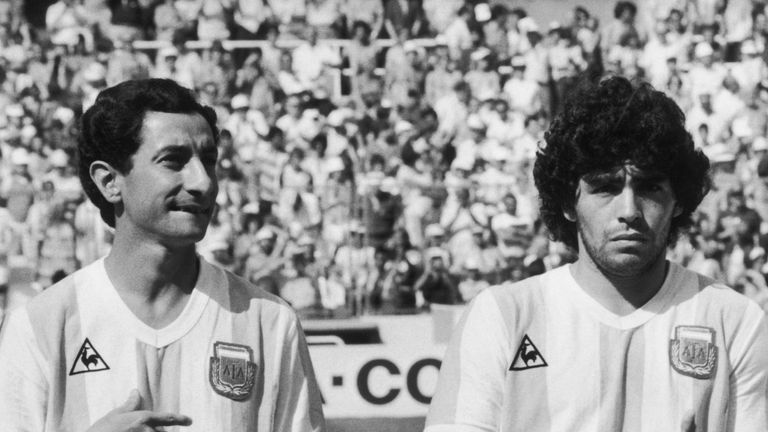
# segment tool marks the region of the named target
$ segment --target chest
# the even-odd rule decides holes
[[[57,372],[59,393],[66,395],[61,423],[75,425],[94,421],[122,403],[132,389],[137,389],[142,398],[142,409],[190,414],[194,422],[191,431],[225,430],[260,430],[271,424],[279,375],[273,358],[265,359],[260,352],[266,343],[259,332],[248,328],[247,322],[238,323],[231,320],[203,316],[197,326],[175,342],[159,347],[144,343],[111,323],[105,322],[100,326],[87,326],[67,343],[64,363],[67,370]]]
[[[505,405],[517,407],[506,423],[527,425],[535,430],[545,422],[553,430],[673,430],[682,424],[685,413],[693,412],[717,422],[724,420],[716,415],[723,412],[729,396],[728,378],[730,367],[722,339],[722,331],[713,323],[695,322],[683,315],[650,322],[636,329],[620,330],[578,318],[565,325],[554,323],[536,323],[514,336],[509,344],[509,367],[506,376]],[[541,407],[546,407],[549,415],[546,419],[541,416]],[[532,404],[531,411],[519,408]]]

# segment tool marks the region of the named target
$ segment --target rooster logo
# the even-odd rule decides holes
[[[107,364],[91,343],[87,337],[80,348],[69,373],[70,376],[82,373],[101,371],[110,369]]]
[[[517,351],[517,353],[511,365],[509,370],[513,370],[518,371],[535,368],[549,366],[539,351],[526,333],[523,338]]]

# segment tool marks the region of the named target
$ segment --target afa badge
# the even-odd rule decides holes
[[[717,369],[718,349],[714,342],[715,331],[709,327],[693,326],[676,326],[675,331],[675,338],[670,340],[669,351],[670,363],[676,371],[684,375],[699,379],[710,379]]]
[[[257,366],[253,361],[253,353],[250,347],[242,345],[220,342],[214,342],[214,356],[210,357],[209,374],[209,381],[215,392],[232,400],[243,401],[249,397],[254,386]]]

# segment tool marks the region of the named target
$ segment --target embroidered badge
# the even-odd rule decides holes
[[[675,331],[675,338],[670,340],[669,351],[670,363],[676,371],[684,375],[699,379],[708,379],[713,376],[717,368],[718,348],[714,343],[715,331],[709,327],[693,326],[676,326]]]
[[[220,342],[214,342],[214,356],[210,358],[209,373],[209,381],[215,392],[230,399],[241,401],[249,397],[254,385],[257,366],[253,361],[253,353],[250,347],[242,345]]]
[[[110,369],[107,364],[91,343],[87,337],[79,349],[79,350],[69,372],[69,376],[84,373],[106,370]]]
[[[527,334],[523,338],[512,363],[509,370],[519,371],[529,369],[549,366],[539,351],[535,346]]]

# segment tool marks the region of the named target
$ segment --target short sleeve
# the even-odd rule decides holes
[[[498,305],[490,289],[486,289],[471,302],[453,333],[441,366],[436,392],[432,400],[426,422],[426,432],[459,431],[497,431],[504,394],[504,386],[510,355],[506,327]]]
[[[36,344],[31,324],[28,315],[24,309],[18,309],[10,314],[5,321],[0,332],[0,390],[0,419],[2,419],[3,431],[11,432],[42,431],[46,422],[47,390],[47,381],[45,377],[43,356]]]

